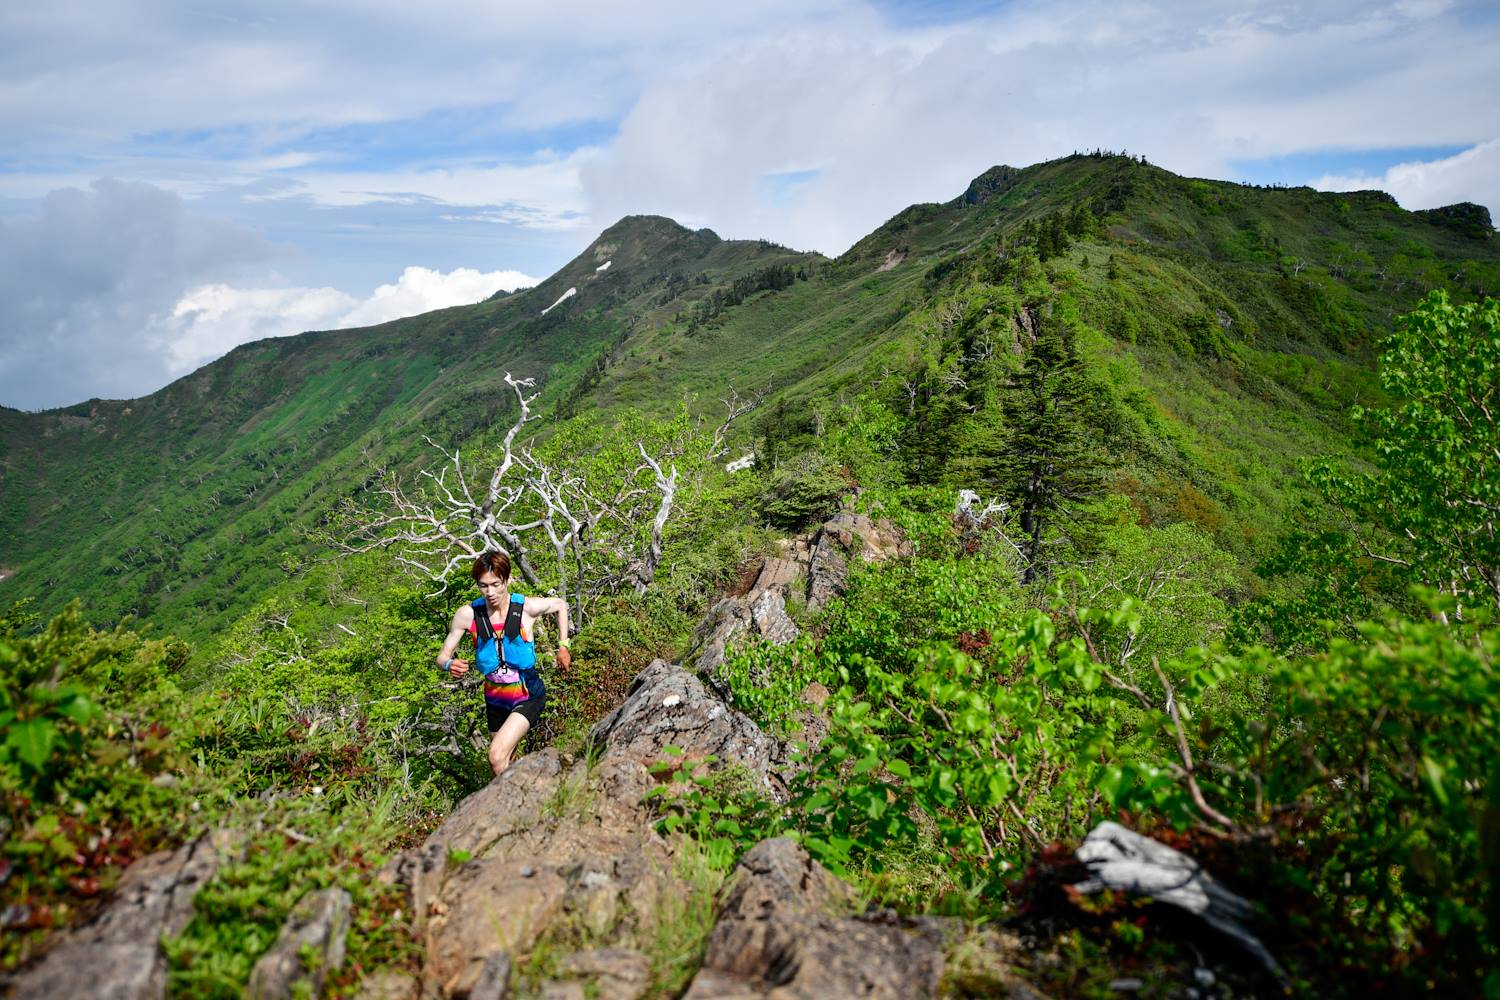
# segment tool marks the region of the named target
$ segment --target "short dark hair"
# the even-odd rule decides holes
[[[502,551],[490,550],[482,553],[476,558],[471,571],[472,576],[476,582],[487,572],[493,572],[502,582],[509,581],[511,574],[511,565],[508,555]]]

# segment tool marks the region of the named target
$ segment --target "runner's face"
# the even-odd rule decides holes
[[[493,604],[495,599],[506,597],[506,586],[508,581],[502,580],[492,571],[487,571],[477,581],[478,587],[487,602]]]

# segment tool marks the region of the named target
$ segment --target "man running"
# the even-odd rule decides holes
[[[475,635],[476,661],[484,676],[487,722],[492,737],[487,756],[496,776],[507,770],[518,743],[539,720],[546,703],[545,687],[536,669],[534,623],[538,617],[550,613],[557,614],[558,642],[557,664],[566,669],[571,663],[567,601],[554,597],[528,597],[510,593],[511,562],[504,552],[487,551],[476,558],[471,571],[482,595],[479,600],[460,606],[451,620],[450,631],[436,659],[437,666],[457,679],[467,674],[470,664],[454,655],[465,631]]]

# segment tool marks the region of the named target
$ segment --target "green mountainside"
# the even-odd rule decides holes
[[[605,231],[583,254],[533,290],[365,329],[318,333],[248,344],[151,396],[125,402],[97,400],[39,414],[0,409],[0,560],[7,597],[84,598],[91,618],[105,623],[130,613],[193,637],[222,626],[311,550],[301,536],[327,509],[362,483],[376,464],[424,461],[422,435],[451,446],[507,419],[503,371],[539,378],[544,400],[565,415],[596,407],[664,412],[686,397],[706,411],[728,391],[770,390],[781,425],[772,437],[810,433],[833,399],[884,379],[912,383],[925,409],[937,383],[976,342],[1019,354],[1036,310],[1057,304],[1088,333],[1083,347],[1103,364],[1135,432],[1119,439],[1123,487],[1167,521],[1192,511],[1237,550],[1283,516],[1284,490],[1301,456],[1343,449],[1345,407],[1370,395],[1369,348],[1423,290],[1447,286],[1463,297],[1500,287],[1500,251],[1473,207],[1409,213],[1380,193],[1333,194],[1185,179],[1127,157],[1092,155],[983,173],[953,202],[911,206],[833,261],[763,243],[724,240],[659,218],[629,217]],[[1043,270],[998,292],[996,262],[1014,243],[1031,241]]]
[[[151,396],[129,401],[92,401],[39,414],[0,409],[0,454],[4,454],[0,522],[8,598],[84,596],[92,620],[107,622],[131,613],[199,637],[243,609],[284,574],[287,556],[309,552],[301,533],[369,476],[377,463],[407,462],[423,450],[422,435],[456,443],[502,420],[514,402],[502,379],[507,370],[579,391],[592,364],[609,352],[668,281],[728,283],[773,261],[797,263],[810,258],[761,244],[722,241],[708,231],[692,233],[663,218],[627,218],[604,233],[586,253],[534,289],[471,306],[449,309],[361,330],[315,333],[247,344]],[[544,316],[544,309],[572,286],[578,293]],[[613,270],[595,270],[608,259]]]
[[[1135,158],[1098,153],[985,172],[952,202],[908,207],[834,260],[641,216],[623,219],[539,287],[375,327],[249,343],[149,397],[29,413],[0,410],[0,976],[42,974],[58,931],[92,917],[133,860],[217,830],[238,831],[244,849],[207,878],[175,937],[146,928],[145,955],[160,947],[170,996],[239,998],[301,899],[334,886],[350,894],[344,966],[300,948],[301,996],[466,995],[447,959],[511,995],[587,994],[576,958],[624,953],[645,998],[679,998],[701,968],[734,865],[765,840],[790,837],[873,909],[841,920],[927,941],[944,973],[932,996],[1109,996],[1263,996],[1500,996],[1500,768],[1500,299],[1500,244],[1483,207],[1406,212],[1383,194],[1261,188],[1178,177]],[[491,734],[454,608],[473,596],[465,547],[499,510],[523,536],[511,549],[525,592],[568,601],[570,653],[545,615],[533,635],[548,698],[514,776]],[[1147,898],[1084,894],[1073,847],[1106,819],[1185,851],[1252,905],[1242,918],[1265,946],[1259,961]],[[590,853],[613,795],[629,797],[629,866],[662,848],[666,889],[600,908],[556,879],[593,880],[596,862],[538,861],[531,838],[569,827]],[[552,923],[507,935],[494,983],[491,875],[559,892]],[[622,775],[589,734],[629,696],[643,714],[615,713],[641,755]],[[417,848],[450,814],[526,860],[463,840]],[[471,795],[481,789],[534,811],[505,835]],[[661,741],[697,733],[706,718],[740,727],[701,754]],[[484,890],[471,912],[421,893],[462,882]],[[506,374],[535,381],[530,423],[510,442],[520,410]],[[406,874],[428,890],[375,876],[407,848]]]

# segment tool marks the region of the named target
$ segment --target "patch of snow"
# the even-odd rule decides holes
[[[571,297],[575,295],[577,291],[575,287],[570,287],[551,305],[542,311],[540,315],[544,316],[553,309]]]
[[[611,265],[613,260],[607,260],[601,265],[596,268],[596,273],[606,271]]]
[[[745,470],[753,466],[755,457],[754,452],[746,454],[740,458],[726,464],[725,471],[731,473]]]

